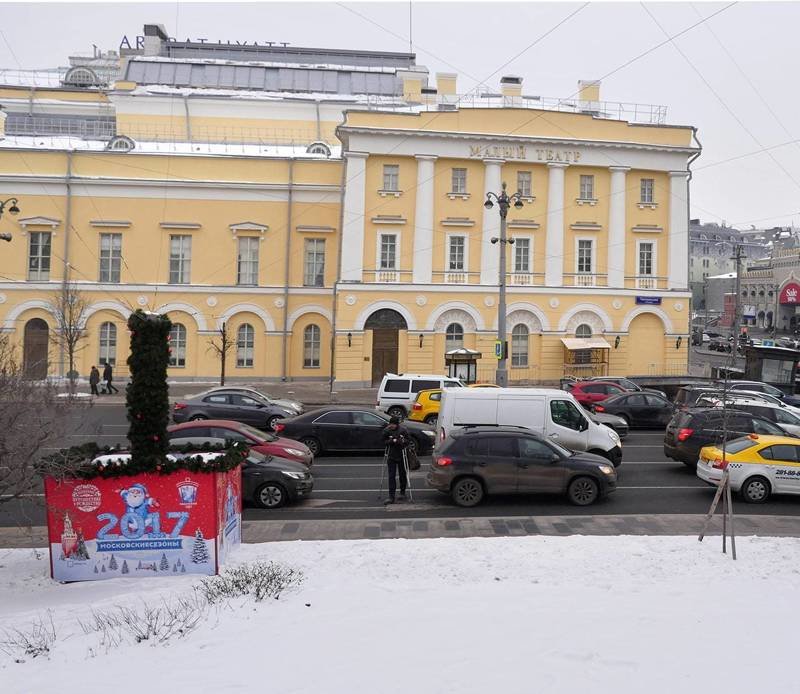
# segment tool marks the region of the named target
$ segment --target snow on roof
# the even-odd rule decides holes
[[[736,272],[731,272],[725,273],[718,275],[706,277],[710,280],[715,279],[735,279],[737,274]]]
[[[0,69],[0,85],[13,86],[42,87],[61,87],[63,78],[69,68],[53,68],[51,69],[30,70],[10,69]]]

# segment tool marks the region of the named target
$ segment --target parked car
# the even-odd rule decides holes
[[[706,383],[699,383],[680,387],[677,392],[674,401],[674,410],[686,409],[694,406],[699,397],[705,395],[719,392],[719,387],[710,381]]]
[[[469,384],[468,387],[473,388],[496,388],[501,387],[495,384],[489,383],[472,383],[474,384]]]
[[[796,395],[788,395],[778,388],[774,386],[761,382],[755,381],[737,380],[729,383],[728,389],[732,391],[744,391],[760,393],[765,393],[779,399],[786,404],[796,407],[800,407],[800,396]]]
[[[271,455],[299,462],[310,467],[313,463],[313,454],[303,443],[286,438],[280,437],[239,422],[224,420],[204,420],[187,422],[167,427],[171,443],[178,446],[186,443],[203,444],[212,439],[241,441],[246,443],[250,448],[264,455]]]
[[[665,398],[667,397],[665,392],[657,389],[649,388],[644,388],[635,382],[625,377],[603,376],[599,376],[595,377],[591,377],[586,380],[593,381],[600,381],[608,383],[614,383],[627,391],[646,392],[650,392],[655,393]]]
[[[470,427],[452,430],[434,455],[427,477],[427,482],[430,487],[449,494],[457,505],[464,507],[476,506],[488,494],[522,493],[527,494],[548,493],[565,495],[575,505],[588,505],[616,490],[616,471],[606,458],[590,453],[575,453],[524,428],[499,426],[495,427]]]
[[[625,439],[629,432],[629,425],[625,420],[618,416],[602,412],[588,412],[589,418],[597,424],[603,425],[610,428],[615,431],[621,440]]]
[[[418,393],[414,402],[408,415],[409,420],[414,421],[423,422],[435,428],[441,404],[442,393],[442,389],[431,389],[429,390],[423,390]]]
[[[245,393],[235,389],[218,388],[174,402],[172,416],[174,423],[182,423],[187,421],[211,419],[222,420],[232,420],[272,431],[276,422],[284,418],[296,416],[296,410],[280,406],[264,399],[253,392]]]
[[[624,419],[630,427],[645,428],[664,428],[673,416],[673,404],[665,398],[654,393],[634,392],[610,397],[603,401],[592,406],[594,412],[616,415]]]
[[[754,400],[778,406],[800,416],[800,407],[796,407],[786,404],[781,400],[765,393],[758,393],[751,391],[730,391],[726,392],[722,389],[702,394],[696,401],[696,406],[716,406],[716,401],[723,399],[728,400],[738,398],[742,398]]]
[[[386,414],[355,406],[328,406],[276,423],[277,433],[302,442],[316,457],[324,452],[345,451],[384,451],[382,433],[390,418]],[[433,446],[435,434],[434,429],[427,425],[412,421],[405,421],[404,425],[411,436],[410,448],[418,455],[428,454]]]
[[[260,507],[268,509],[276,509],[287,503],[299,500],[308,496],[313,490],[314,478],[307,466],[297,462],[273,456],[266,456],[252,449],[242,469],[242,499],[250,500]]]
[[[464,387],[463,383],[458,379],[436,375],[406,374],[385,374],[378,391],[377,409],[386,412],[391,416],[406,417],[410,411],[418,393],[423,390]]]
[[[705,447],[701,450],[697,467],[697,474],[700,479],[714,486],[718,486],[726,467],[729,471],[729,477],[732,490],[740,493],[743,500],[750,503],[763,503],[774,493],[800,494],[800,441],[794,438],[775,436],[752,435],[728,442],[724,455],[721,448],[713,446]]]
[[[573,385],[570,391],[580,405],[588,409],[594,404],[602,401],[612,396],[627,392],[626,389],[614,383],[602,381],[579,381]]]
[[[696,467],[701,447],[712,445],[719,445],[725,440],[732,440],[752,433],[784,436],[788,433],[779,426],[764,418],[744,412],[734,411],[727,411],[727,421],[725,421],[726,414],[722,409],[712,408],[689,408],[675,413],[666,428],[663,449],[667,457],[683,463],[692,468]]]
[[[466,389],[450,389],[444,392],[441,409],[437,423],[437,445],[441,444],[453,428],[472,425],[495,426],[521,426],[557,442],[573,451],[589,451],[603,456],[617,466],[622,462],[622,451],[619,436],[611,428],[597,424],[577,403],[573,395],[557,389],[531,388]]]
[[[210,389],[208,392],[214,392],[219,391],[239,393],[260,399],[287,410],[292,411],[297,415],[305,413],[305,408],[303,404],[293,399],[278,398],[255,388],[243,386],[221,386]]]
[[[747,397],[746,393],[742,392],[740,396],[729,396],[724,399],[705,396],[697,402],[705,401],[710,403],[713,407],[722,408],[724,404],[739,411],[746,412],[762,417],[777,424],[792,436],[800,436],[800,417],[786,407]]]

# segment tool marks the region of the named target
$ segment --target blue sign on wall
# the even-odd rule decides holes
[[[641,305],[661,305],[661,297],[640,296],[636,296],[636,304]]]

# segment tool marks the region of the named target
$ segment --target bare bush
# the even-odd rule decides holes
[[[13,658],[18,662],[24,662],[24,656],[34,658],[44,655],[48,655],[57,637],[52,615],[48,613],[48,619],[40,619],[32,624],[28,630],[14,629],[4,631],[2,640],[0,640],[0,651]]]
[[[257,562],[226,569],[221,575],[204,578],[196,588],[210,605],[227,599],[251,595],[258,603],[269,597],[277,599],[288,588],[300,584],[304,578],[301,571],[273,563]]]

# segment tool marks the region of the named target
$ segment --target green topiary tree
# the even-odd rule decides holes
[[[130,441],[132,458],[128,470],[139,472],[155,471],[165,460],[168,447],[167,428],[170,414],[168,397],[167,368],[170,356],[169,337],[172,324],[167,316],[147,313],[137,309],[128,319],[128,327],[131,333],[131,344],[130,355],[127,361],[131,373],[126,395],[127,417],[130,424],[128,436]]]

